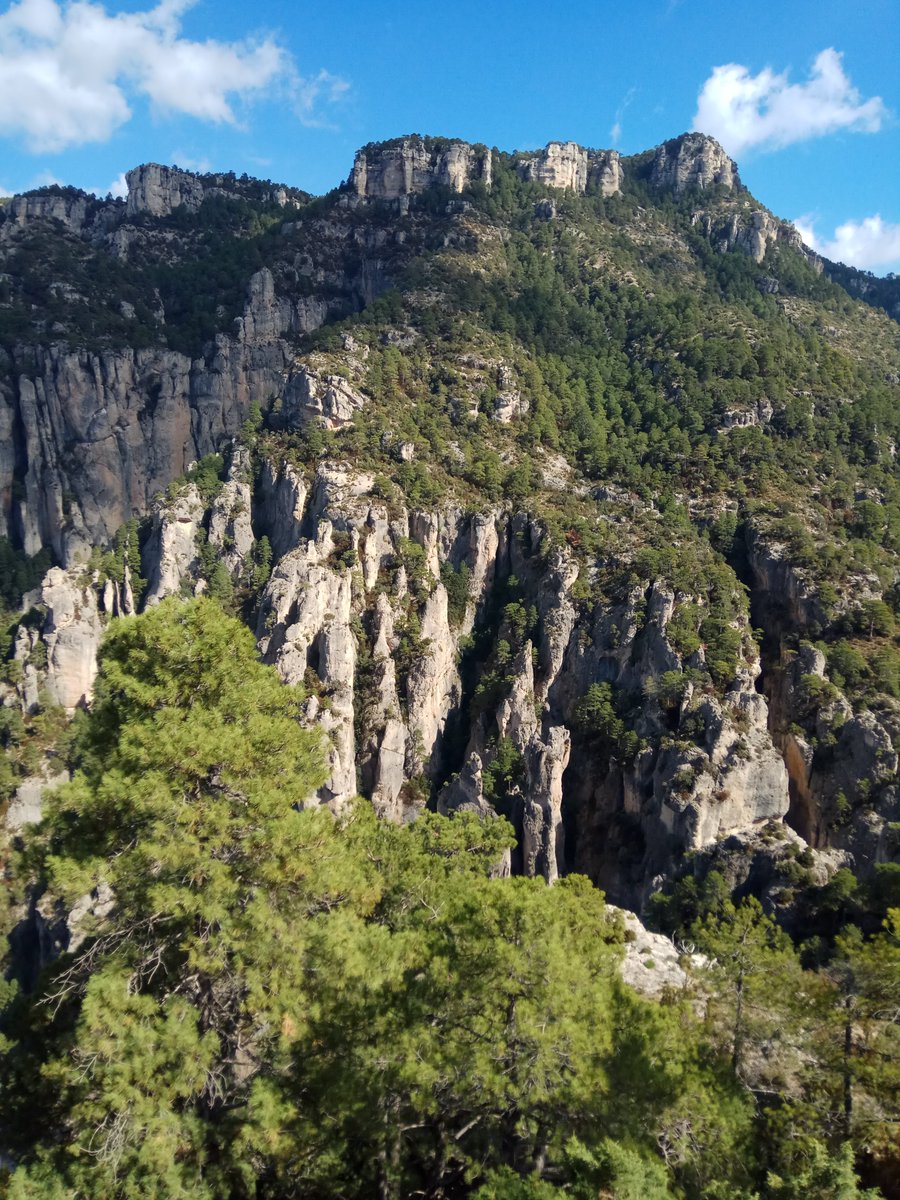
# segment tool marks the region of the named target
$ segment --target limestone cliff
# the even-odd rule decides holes
[[[648,699],[637,723],[643,745],[633,759],[598,749],[577,723],[577,702],[598,681],[648,698],[665,672],[680,674],[687,667],[666,633],[680,599],[659,585],[616,606],[581,609],[571,599],[580,568],[565,551],[544,557],[542,525],[523,514],[512,517],[495,510],[467,515],[453,505],[430,511],[386,505],[376,494],[373,477],[338,462],[322,462],[311,477],[284,463],[266,463],[256,493],[246,485],[246,458],[236,453],[230,478],[207,512],[193,485],[158,505],[144,550],[145,603],[199,589],[199,534],[205,528],[234,579],[244,577],[253,554],[254,532],[267,535],[278,559],[258,604],[257,631],[261,653],[289,683],[303,683],[310,692],[306,719],[326,729],[331,741],[331,773],[320,799],[338,807],[361,788],[385,817],[409,819],[436,788],[441,809],[501,807],[518,832],[512,869],[552,880],[575,864],[632,907],[640,903],[654,879],[670,871],[683,853],[784,815],[788,807],[788,773],[767,732],[767,702],[753,689],[758,665],[748,656],[722,698],[685,682],[677,714]],[[41,596],[48,613],[41,634],[48,647],[45,679],[34,679],[70,707],[88,700],[104,611],[125,611],[121,593],[58,571],[49,575]],[[464,638],[487,625],[494,600],[514,577],[537,622],[487,706],[472,709]],[[469,581],[465,607],[451,615],[442,572],[465,567]],[[502,752],[518,764],[516,780],[501,794],[486,787]],[[490,634],[497,651],[517,637],[503,622]]]
[[[541,183],[547,186],[580,194],[585,192],[589,186],[595,186],[603,196],[610,196],[620,191],[623,175],[623,170],[619,154],[612,150],[596,150],[586,149],[573,142],[552,142],[535,157],[520,157],[516,164],[516,170],[525,181]]]
[[[701,133],[688,133],[664,143],[657,148],[653,156],[650,171],[650,181],[653,186],[670,191],[679,196],[690,189],[703,190],[717,186],[730,190],[738,190],[741,186],[736,165],[714,139]]]
[[[740,212],[733,212],[727,217],[714,217],[709,213],[698,211],[692,216],[692,223],[700,228],[718,250],[722,252],[738,249],[750,256],[756,263],[761,263],[770,247],[786,246],[800,251],[819,274],[823,268],[822,260],[803,243],[801,236],[792,224],[779,220],[764,210],[751,207],[748,201]]]
[[[189,212],[197,212],[205,199],[216,196],[234,199],[243,198],[249,189],[232,175],[214,174],[201,175],[172,166],[151,163],[139,166],[126,173],[127,193],[127,216],[132,218],[143,214],[157,218],[167,217],[178,208],[183,208]],[[308,199],[307,195],[297,189],[271,184],[262,191],[253,189],[256,200],[282,207]]]
[[[7,205],[0,209],[0,241],[8,241],[32,226],[53,222],[70,232],[81,235],[93,199],[86,194],[72,189],[59,189],[42,193],[14,196]]]
[[[361,149],[356,156],[348,185],[358,198],[395,200],[420,193],[433,186],[445,186],[459,194],[472,182],[479,181],[489,186],[491,181],[491,155],[489,150],[462,142],[432,143],[417,137],[406,137],[396,141],[376,144]]]

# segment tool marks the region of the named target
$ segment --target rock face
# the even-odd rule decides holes
[[[596,880],[616,902],[638,908],[659,877],[671,873],[685,853],[783,817],[789,806],[788,771],[769,734],[767,702],[754,688],[760,666],[746,653],[730,685],[718,694],[685,681],[676,711],[648,699],[637,721],[638,753],[628,756],[595,746],[577,723],[577,705],[595,683],[608,683],[623,694],[653,696],[659,680],[702,665],[702,650],[686,663],[674,648],[667,631],[682,599],[660,585],[634,592],[614,605],[578,607],[571,594],[581,571],[567,550],[544,550],[542,526],[524,514],[464,513],[452,506],[421,512],[377,497],[374,478],[337,461],[321,461],[312,474],[285,463],[265,463],[256,492],[250,489],[245,455],[236,450],[228,480],[207,511],[193,484],[158,505],[144,550],[145,604],[198,589],[198,535],[202,527],[233,580],[249,577],[257,535],[270,538],[275,567],[260,597],[256,630],[261,652],[288,683],[303,683],[309,695],[305,718],[329,739],[330,776],[319,799],[338,808],[361,789],[384,817],[410,820],[432,793],[440,810],[499,811],[512,822],[518,841],[507,868],[551,881],[574,866]],[[89,697],[104,611],[126,611],[127,593],[54,570],[43,585],[48,617],[42,634],[24,632],[20,659],[30,663],[38,635],[46,642],[48,668],[21,686],[32,694],[47,685],[69,708]],[[483,629],[512,577],[534,619],[533,633],[519,642],[508,615],[490,633],[493,646],[517,647],[489,704],[473,709],[465,671],[465,636]],[[848,774],[862,753],[890,770],[884,736],[873,726],[848,731]],[[468,595],[452,616],[442,572],[467,568]]]
[[[351,422],[356,414],[364,407],[365,399],[344,377],[337,375],[321,376],[302,364],[298,371],[289,375],[284,391],[281,418],[285,428],[299,428],[311,421],[315,421],[327,429],[337,429]]]
[[[70,710],[89,699],[97,667],[97,650],[102,630],[96,588],[78,582],[73,573],[54,568],[48,572],[41,589],[41,601],[48,611],[41,634],[47,650],[47,672],[46,687],[55,702]]]
[[[212,196],[240,197],[242,193],[240,184],[231,176],[210,174],[200,175],[171,166],[150,163],[139,166],[125,174],[128,190],[126,211],[129,218],[144,214],[158,218],[165,218],[180,207],[192,212],[198,211],[205,198]],[[306,198],[304,192],[272,184],[259,198],[266,202],[284,206],[294,200],[299,201]]]
[[[316,539],[304,540],[284,557],[274,571],[260,609],[258,632],[265,661],[273,663],[286,683],[305,683],[308,671],[323,684],[310,697],[307,716],[330,736],[332,745],[330,753],[331,776],[319,794],[322,800],[339,805],[356,792],[353,725],[353,709],[356,642],[351,626],[351,581],[349,569],[334,570],[329,562],[333,549],[331,525],[321,521]]]
[[[723,415],[718,431],[723,432],[736,428],[745,428],[768,424],[773,415],[773,406],[767,398],[762,398],[746,408],[727,410]]]
[[[151,163],[137,167],[125,174],[128,188],[127,212],[130,217],[143,213],[156,217],[169,216],[176,208],[183,207],[190,211],[196,212],[202,203],[204,195],[203,183],[197,175],[172,167]]]
[[[420,193],[433,186],[445,186],[458,193],[462,192],[471,182],[479,181],[489,186],[491,181],[491,154],[489,150],[463,142],[438,143],[431,146],[418,137],[407,137],[397,141],[367,146],[357,153],[348,185],[358,197],[369,199],[394,200]]]
[[[76,351],[54,343],[23,352],[12,380],[0,380],[0,430],[10,432],[0,457],[0,535],[13,536],[31,555],[46,544],[64,564],[87,554],[91,546],[106,543],[135,512],[146,511],[152,498],[193,461],[215,451],[239,431],[253,404],[266,405],[282,390],[284,373],[293,353],[286,337],[318,328],[330,311],[326,302],[282,300],[275,295],[271,272],[264,269],[252,278],[244,317],[238,322],[235,336],[218,335],[203,358],[193,360],[182,354],[164,349]]]
[[[604,197],[612,195],[620,190],[623,175],[620,157],[616,151],[589,150],[573,142],[551,142],[538,156],[520,158],[515,169],[524,180],[563,190],[569,190],[582,195],[589,186],[595,185]]]
[[[68,343],[64,324],[0,351],[0,531],[31,555],[44,545],[65,566],[107,541],[135,513],[147,511],[153,496],[184,472],[187,464],[219,449],[236,434],[255,404],[266,410],[281,399],[298,338],[375,300],[418,246],[403,230],[387,230],[338,206],[326,217],[307,222],[299,239],[296,225],[284,223],[284,240],[267,265],[247,276],[243,311],[232,320],[221,309],[219,333],[187,354],[165,347],[171,331],[159,291],[139,304],[122,302],[108,331],[106,313],[97,319],[104,329],[87,350]],[[99,201],[70,191],[15,198],[0,208],[0,242],[15,251],[15,240],[34,221],[53,237],[77,235],[114,260],[160,261],[173,265],[196,254],[191,234],[164,219],[178,209],[196,210],[208,196],[244,197],[272,207],[305,199],[304,193],[229,176],[199,176],[151,163],[129,173],[129,203]],[[460,190],[469,178],[490,179],[490,154],[459,142],[424,153],[430,167],[413,169],[409,186],[416,191],[433,181]],[[328,381],[305,392],[303,378],[288,399],[298,417],[316,416],[327,424],[340,423],[359,400]],[[373,156],[388,171],[393,151]],[[73,306],[89,304],[89,297],[71,295]]]
[[[781,221],[762,209],[746,209],[721,220],[715,220],[708,213],[696,212],[691,223],[700,227],[719,252],[724,252],[737,249],[745,253],[758,263],[763,261],[770,247],[785,245],[801,251],[817,271],[821,272],[822,262],[803,242],[799,232],[789,223]]]
[[[54,191],[24,196],[20,195],[14,196],[7,205],[0,208],[0,241],[8,240],[33,223],[48,222],[57,222],[71,233],[80,235],[85,225],[88,211],[92,201],[87,194],[66,189],[62,191]]]
[[[174,500],[165,499],[158,503],[154,513],[152,531],[143,555],[143,568],[148,581],[146,603],[151,606],[168,596],[183,594],[183,583],[192,591],[192,572],[197,566],[198,552],[197,537],[204,514],[204,505],[196,488],[192,483]]]
[[[779,663],[768,674],[772,739],[783,755],[790,778],[790,807],[787,820],[809,845],[820,851],[842,852],[842,862],[861,874],[868,874],[880,863],[889,861],[895,849],[891,829],[900,818],[900,756],[895,748],[900,742],[900,716],[890,706],[855,714],[841,691],[828,681],[825,656],[809,643],[801,643],[798,653],[782,649]]]
[[[65,771],[58,772],[46,771],[40,775],[32,776],[25,779],[19,785],[4,817],[4,824],[9,833],[14,834],[20,833],[27,825],[37,823],[42,819],[44,806],[43,798],[45,793],[69,780],[69,774]]]
[[[723,699],[684,687],[674,736],[662,710],[648,703],[635,727],[647,745],[631,760],[612,755],[605,773],[596,770],[590,745],[576,741],[565,782],[570,801],[582,815],[574,859],[576,867],[603,881],[612,898],[637,908],[656,876],[669,873],[685,851],[698,849],[725,833],[750,828],[769,819],[779,820],[788,810],[787,772],[768,734],[766,703],[753,689],[759,666],[748,661],[741,667]],[[590,628],[568,640],[563,665],[549,698],[562,706],[585,693],[592,682],[608,680],[631,694],[652,693],[653,681],[686,665],[669,643],[667,630],[675,609],[675,596],[657,585],[646,595],[637,592],[619,608],[596,613]]]
[[[721,186],[730,190],[740,188],[740,183],[737,167],[724,150],[715,140],[701,133],[689,133],[664,143],[657,148],[650,169],[650,182],[655,187],[673,192],[678,197],[690,189],[704,190],[714,186]]]
[[[609,910],[611,915],[622,920],[625,932],[624,955],[620,969],[623,981],[640,993],[659,998],[666,990],[680,992],[688,987],[689,977],[682,964],[682,955],[669,937],[648,930],[634,913],[622,910],[610,905]]]
[[[103,613],[103,592],[95,577],[86,576],[83,571],[52,568],[44,578],[38,595],[33,597],[45,617],[39,628],[23,623],[17,630],[13,656],[21,665],[21,679],[17,686],[18,702],[25,713],[33,711],[43,704],[45,696],[70,712],[89,701],[97,668],[97,652],[103,629]],[[110,604],[115,604],[114,592],[109,595]]]
[[[255,541],[252,525],[252,472],[249,456],[244,450],[237,450],[233,455],[229,470],[229,476],[220,493],[215,499],[209,519],[208,542],[219,551],[220,558],[232,579],[238,577],[251,556]]]

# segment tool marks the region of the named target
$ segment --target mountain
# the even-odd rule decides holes
[[[5,533],[28,556],[46,548],[63,568],[90,561],[136,516],[148,602],[210,582],[238,597],[265,654],[289,680],[315,676],[336,741],[325,797],[340,803],[360,787],[395,817],[430,799],[443,807],[497,803],[516,817],[525,869],[550,876],[576,865],[633,908],[684,853],[783,818],[815,847],[850,854],[863,873],[887,856],[896,804],[898,657],[893,631],[899,517],[895,461],[899,361],[896,325],[825,279],[821,261],[743,189],[736,167],[713,140],[692,133],[631,159],[557,142],[536,154],[500,154],[458,142],[410,137],[362,148],[346,185],[322,199],[245,177],[197,175],[152,165],[128,173],[128,201],[100,201],[59,188],[12,199],[3,214],[3,481]],[[42,596],[83,615],[72,664],[62,619],[48,607],[49,689],[70,709],[88,692],[102,609],[85,592],[73,603],[57,570]],[[172,483],[195,461],[220,452],[230,459],[225,484]],[[628,749],[577,715],[599,687],[616,713],[583,717],[629,730]],[[491,763],[512,742],[518,783],[495,780]],[[263,536],[273,577],[252,595]]]
[[[90,702],[100,640],[111,618],[204,592],[252,628],[262,660],[305,691],[303,722],[328,734],[327,777],[317,797],[339,813],[361,792],[383,818],[406,823],[424,811],[506,816],[516,834],[499,871],[548,880],[581,872],[619,904],[683,935],[711,879],[736,901],[751,894],[796,939],[833,939],[844,921],[872,934],[900,898],[900,573],[898,289],[821,259],[743,187],[737,167],[714,140],[693,132],[632,158],[567,142],[512,155],[457,141],[410,136],[361,148],[346,183],[323,198],[262,181],[145,165],[129,172],[127,201],[49,187],[0,207],[0,546],[9,641],[4,689],[7,825],[15,833],[40,812],[41,793],[66,765],[65,718]],[[70,941],[71,922],[31,904],[20,940],[28,977]]]

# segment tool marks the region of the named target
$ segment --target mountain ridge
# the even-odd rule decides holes
[[[24,845],[21,870],[10,865],[10,971],[28,992],[46,971],[84,963],[122,920],[109,870],[100,856],[65,899],[33,853],[31,823],[47,810],[62,843],[89,766],[91,805],[129,856],[145,851],[119,819],[143,785],[143,761],[115,731],[133,722],[152,762],[194,779],[193,738],[180,765],[152,729],[216,726],[205,783],[153,793],[193,829],[197,796],[243,838],[255,819],[214,760],[220,745],[247,771],[235,718],[269,742],[265,723],[239,703],[248,678],[319,743],[314,766],[290,782],[305,824],[344,839],[332,862],[390,871],[372,847],[419,855],[436,907],[395,902],[430,928],[445,895],[427,863],[451,840],[475,838],[478,912],[520,895],[540,928],[550,906],[581,896],[587,908],[565,935],[588,947],[605,926],[599,889],[679,942],[612,920],[609,937],[632,942],[630,976],[660,998],[653,1012],[692,1023],[695,972],[716,971],[744,930],[786,994],[825,996],[836,1067],[804,1027],[800,1068],[765,973],[753,985],[775,1032],[748,1050],[726,1022],[731,1058],[713,1057],[763,1130],[770,1096],[795,1113],[830,1099],[812,1127],[827,1170],[853,1171],[824,1148],[852,1139],[857,1166],[878,1182],[893,1170],[891,1098],[851,1074],[867,1049],[844,1004],[844,966],[896,952],[887,914],[900,903],[900,327],[835,284],[799,237],[747,194],[725,152],[700,135],[684,135],[631,160],[567,143],[513,155],[448,140],[407,137],[361,150],[343,187],[317,199],[267,182],[147,165],[130,173],[131,201],[98,201],[58,188],[5,205],[0,231],[0,575],[3,605],[0,797],[5,858]],[[206,832],[186,876],[177,828],[166,820],[179,906],[205,871]],[[786,1200],[762,1137],[744,1194]],[[279,829],[287,821],[268,749],[249,771]],[[179,647],[181,712],[171,712],[165,645]],[[423,973],[389,968],[387,1014]],[[127,758],[134,785],[113,793],[105,753]],[[242,1099],[257,1068],[241,1059],[228,1088]],[[847,993],[854,1005],[883,1003],[876,979]],[[568,995],[558,968],[540,974],[549,993]],[[279,942],[302,975],[292,923]],[[137,714],[118,686],[126,678],[144,699]],[[889,1046],[894,1027],[875,1015],[878,1046]],[[257,883],[241,873],[237,917]],[[220,825],[217,865],[234,857]],[[74,771],[76,792],[46,796]],[[449,1160],[437,1132],[437,1180]],[[439,973],[463,1007],[453,971]],[[431,1155],[428,1120],[415,1140]],[[560,1128],[580,1130],[580,1108]],[[221,649],[240,645],[243,667]]]
[[[688,133],[616,168],[613,153],[553,142],[544,152],[506,155],[447,139],[402,138],[362,149],[343,188],[319,200],[268,183],[147,166],[128,173],[133,199],[87,210],[67,193],[49,200],[76,204],[68,231],[37,205],[42,240],[5,221],[0,239],[16,268],[6,309],[26,322],[5,326],[6,374],[0,386],[9,438],[0,476],[7,533],[31,556],[49,547],[65,569],[43,589],[44,633],[21,635],[15,652],[27,669],[20,694],[27,708],[43,685],[68,709],[84,701],[105,616],[134,609],[136,578],[144,578],[144,602],[212,587],[242,606],[264,653],[291,681],[318,679],[311,709],[335,740],[324,799],[340,805],[360,786],[395,818],[422,806],[512,806],[521,868],[553,877],[577,864],[632,906],[689,850],[785,815],[818,846],[857,846],[863,875],[886,850],[893,809],[895,649],[885,612],[895,600],[897,516],[892,391],[900,366],[894,325],[828,283],[796,233],[755,204],[717,142]],[[236,457],[217,508],[215,474],[198,491],[191,463],[222,452]],[[800,679],[782,656],[824,636],[822,656]],[[130,579],[96,557],[122,540],[131,547]],[[641,830],[631,849],[609,852],[590,826],[595,821],[623,848],[630,820]],[[856,767],[824,767],[823,739],[844,759],[868,746]],[[878,683],[879,716],[860,710],[861,680]],[[743,586],[771,648],[756,646]],[[509,742],[519,764],[502,785],[497,775]],[[599,752],[608,772],[597,792],[588,765]],[[98,240],[71,235],[84,214]],[[844,776],[857,770],[870,779],[868,795]],[[858,696],[838,701],[831,675]]]

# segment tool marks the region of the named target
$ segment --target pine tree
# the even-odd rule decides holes
[[[207,599],[182,605],[172,601],[113,625],[102,649],[95,705],[81,749],[82,769],[53,798],[33,850],[35,869],[68,905],[91,891],[111,896],[111,912],[80,932],[80,945],[56,964],[19,1023],[19,1042],[7,1060],[6,1141],[33,1163],[15,1172],[12,1196],[199,1197],[252,1194],[252,1168],[230,1154],[253,1078],[261,1069],[273,1070],[286,1034],[305,1020],[301,937],[305,919],[343,904],[366,903],[367,873],[349,854],[334,855],[335,821],[326,810],[300,808],[324,776],[321,739],[298,724],[301,697],[257,661],[252,635]]]

